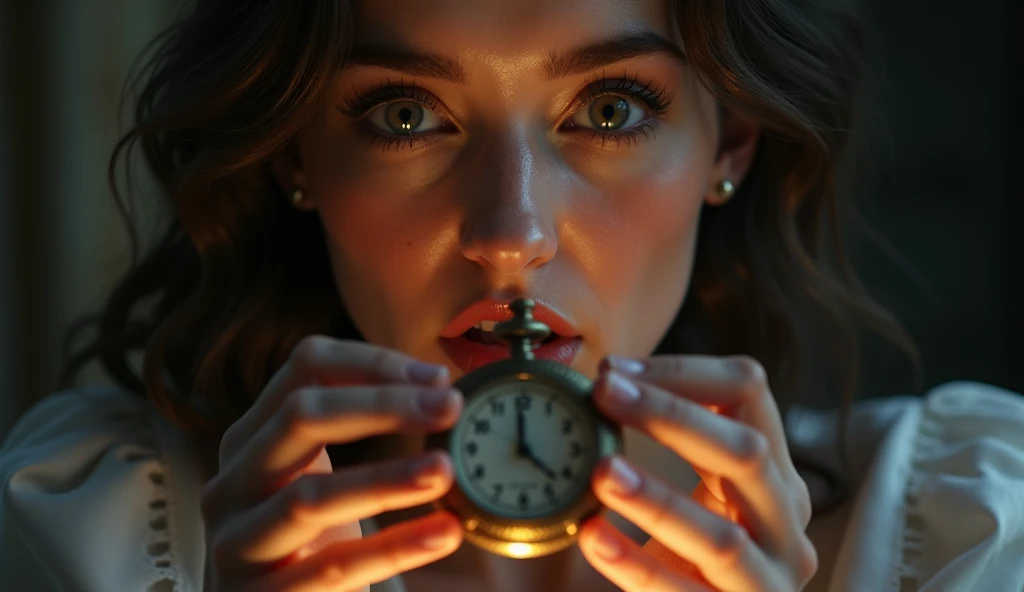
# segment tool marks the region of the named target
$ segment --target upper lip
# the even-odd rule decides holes
[[[456,316],[441,332],[441,338],[454,338],[461,335],[484,320],[505,321],[512,319],[514,315],[509,308],[509,302],[504,302],[488,297],[471,305]],[[533,309],[533,318],[547,325],[553,333],[563,337],[576,337],[581,334],[572,323],[554,309],[537,299],[532,299],[535,305]]]

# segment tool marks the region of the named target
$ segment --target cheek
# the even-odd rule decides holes
[[[669,147],[648,159],[618,168],[615,177],[602,179],[603,209],[579,218],[573,230],[580,238],[582,261],[602,309],[604,349],[611,353],[641,357],[649,356],[667,330],[684,298],[691,274],[697,226],[711,163],[700,137],[680,137],[660,145]]]
[[[365,148],[360,151],[342,149],[334,153],[343,155],[334,162],[328,162],[322,150],[317,156],[312,149],[307,160],[310,184],[324,228],[337,288],[348,313],[364,337],[371,342],[415,353],[427,339],[431,341],[437,336],[422,334],[427,328],[413,317],[436,290],[439,273],[452,243],[446,228],[456,228],[446,210],[424,190],[424,181],[406,166],[404,177],[388,167],[364,166],[358,155],[367,153]]]

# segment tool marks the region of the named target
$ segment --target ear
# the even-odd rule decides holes
[[[720,124],[718,148],[711,178],[711,184],[706,193],[708,202],[715,199],[714,186],[721,181],[728,180],[738,189],[747,175],[755,157],[762,131],[761,125],[735,111],[723,108],[720,117]]]
[[[282,192],[296,208],[305,211],[315,211],[315,204],[308,193],[305,176],[297,149],[294,144],[289,144],[280,154],[271,160],[270,167],[275,180]],[[302,192],[300,199],[295,200],[296,191]]]

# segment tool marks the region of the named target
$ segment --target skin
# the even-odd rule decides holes
[[[589,589],[758,589],[807,570],[805,540],[799,538],[810,517],[785,491],[800,490],[763,373],[750,361],[679,357],[649,360],[688,292],[700,210],[715,198],[713,188],[723,178],[739,187],[756,151],[760,128],[729,111],[720,112],[714,99],[679,58],[660,53],[608,63],[591,71],[549,80],[543,66],[548,55],[635,31],[649,30],[681,46],[667,1],[548,0],[510,3],[502,0],[376,0],[356,4],[355,45],[397,46],[459,59],[465,72],[464,84],[370,65],[349,65],[308,125],[296,136],[294,153],[273,164],[282,189],[301,188],[308,200],[299,206],[322,218],[338,290],[355,324],[370,342],[449,367],[453,379],[461,375],[437,343],[445,325],[467,305],[487,296],[529,295],[562,312],[585,337],[574,368],[597,380],[595,399],[605,413],[636,431],[626,440],[634,455],[655,458],[638,474],[639,490],[624,494],[606,465],[594,477],[595,492],[612,509],[654,536],[642,551],[604,519],[586,525],[578,549],[535,561],[496,558],[465,544],[452,556],[406,575],[410,587],[520,590],[560,582]],[[574,111],[574,101],[594,80],[634,78],[662,89],[672,102],[636,142],[600,141],[583,129],[591,100]],[[415,83],[432,97],[430,112],[449,124],[427,141],[386,149],[369,141],[370,113],[358,119],[343,114],[347,102],[385,82]],[[723,560],[735,548],[711,543],[745,513],[745,523],[771,551]],[[694,466],[704,483],[691,493],[657,476]],[[648,361],[640,376],[611,372],[610,354]],[[385,456],[418,452],[420,439],[396,440]],[[614,402],[624,383],[639,387],[640,397],[632,406]],[[632,110],[644,111],[643,101],[626,95]],[[661,451],[653,456],[634,452],[646,445]],[[607,552],[617,540],[621,552],[612,560]]]

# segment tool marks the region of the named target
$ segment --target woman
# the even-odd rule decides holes
[[[898,340],[902,334],[859,290],[836,247],[842,199],[835,178],[848,138],[860,45],[858,20],[842,3],[689,0],[500,2],[322,1],[298,3],[201,2],[155,46],[133,127],[113,157],[138,144],[166,194],[168,229],[159,244],[121,281],[98,320],[99,337],[70,366],[97,356],[120,387],[79,389],[50,398],[29,413],[4,443],[1,562],[18,590],[357,590],[378,583],[383,590],[754,590],[1012,589],[1024,580],[1019,551],[1024,527],[1008,521],[1024,469],[1024,407],[1014,395],[981,385],[951,384],[921,400],[905,398],[855,407],[840,420],[792,406],[820,346],[841,362],[847,395],[856,371],[853,314]],[[494,351],[479,323],[500,319],[516,296],[536,298],[562,337],[566,362],[596,380],[594,399],[603,414],[627,427],[627,453],[598,467],[592,489],[611,512],[584,525],[577,547],[539,560],[492,557],[462,542],[459,523],[430,505],[452,485],[451,459],[423,448],[423,434],[451,427],[463,403],[450,384]],[[835,427],[849,427],[847,463],[837,460]],[[145,353],[138,373],[127,355]],[[829,476],[821,493],[811,475]]]

